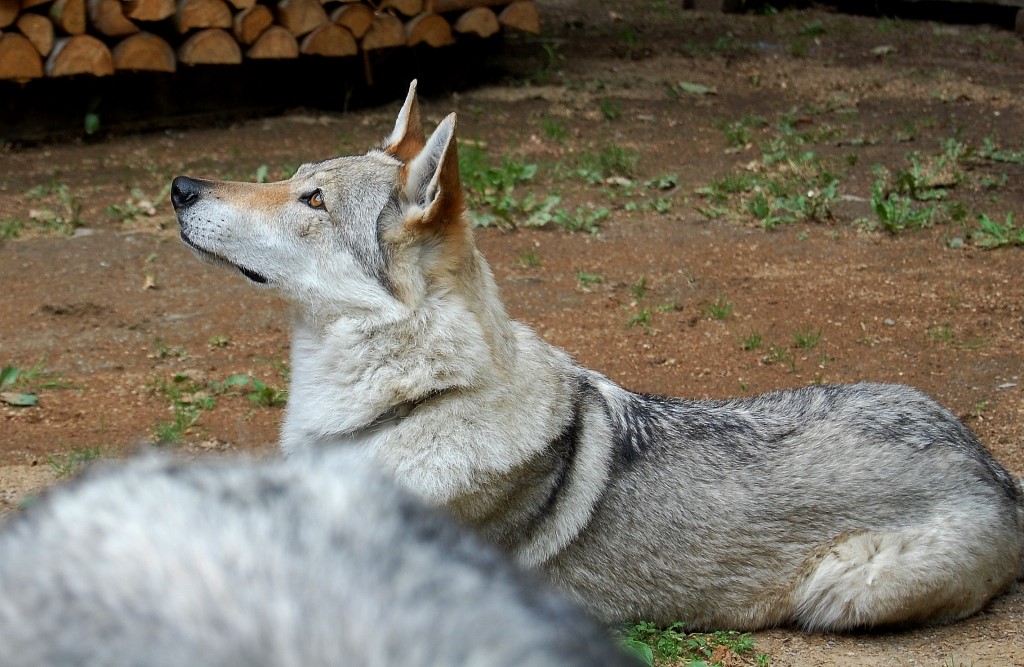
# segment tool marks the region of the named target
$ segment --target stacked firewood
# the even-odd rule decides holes
[[[533,0],[9,0],[0,0],[0,79],[24,81],[39,77],[84,74],[103,76],[119,71],[174,72],[179,65],[216,64],[239,64],[244,59],[283,59],[310,56],[344,57],[381,49],[425,44],[435,48],[452,44],[459,36],[489,37],[505,28],[539,33],[539,16]]]

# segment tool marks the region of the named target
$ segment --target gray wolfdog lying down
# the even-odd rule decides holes
[[[287,461],[186,464],[149,456],[122,466],[107,466],[50,493],[0,531],[0,661],[5,667],[86,666],[381,666],[578,666],[631,664],[597,625],[557,594],[515,569],[501,554],[405,492],[353,452],[332,452]]]
[[[378,150],[303,166],[287,182],[252,184],[175,178],[171,188],[182,239],[200,259],[235,269],[254,285],[274,289],[293,304],[292,382],[281,442],[286,453],[327,445],[355,448],[376,458],[417,494],[451,512],[561,587],[601,620],[684,621],[691,628],[751,629],[786,623],[820,630],[947,622],[973,614],[1016,579],[1021,559],[1024,514],[1019,486],[955,416],[913,388],[888,385],[817,386],[734,400],[687,400],[635,394],[584,368],[506,315],[489,267],[474,245],[460,186],[453,113],[424,140],[413,86],[390,135]]]

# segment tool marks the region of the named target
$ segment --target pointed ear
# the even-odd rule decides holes
[[[416,92],[417,80],[412,80],[405,101],[398,115],[393,132],[382,143],[383,150],[402,162],[407,164],[420,152],[424,145],[424,135]]]
[[[421,214],[409,219],[406,224],[423,229],[432,229],[438,231],[449,228],[463,221],[464,197],[459,174],[456,135],[456,114],[452,113],[440,123],[419,154],[409,166],[405,192],[410,201],[421,209]]]

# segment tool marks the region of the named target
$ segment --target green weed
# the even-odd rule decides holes
[[[1013,212],[1008,212],[1003,222],[990,218],[985,214],[978,215],[977,220],[979,228],[972,233],[972,238],[977,245],[984,248],[995,248],[1008,245],[1024,245],[1024,226],[1019,227],[1015,225]]]
[[[705,664],[724,648],[740,657],[753,652],[754,642],[750,634],[731,631],[721,631],[710,633],[686,633],[683,624],[677,623],[663,629],[649,622],[641,622],[624,629],[620,639],[622,645],[648,665],[660,663],[695,665]]]
[[[714,302],[705,305],[704,309],[707,314],[714,319],[721,320],[727,319],[733,312],[734,306],[722,296],[718,296]]]
[[[741,350],[749,351],[756,350],[761,348],[763,344],[763,339],[762,334],[753,331],[740,341]]]
[[[460,146],[460,174],[464,187],[477,208],[486,208],[485,212],[473,209],[471,214],[475,225],[488,226],[495,224],[514,226],[519,223],[538,226],[548,222],[551,211],[560,200],[557,196],[550,196],[539,202],[530,193],[523,197],[516,196],[516,187],[532,180],[537,173],[538,164],[519,161],[507,153],[498,166],[490,164],[486,154],[479,145],[467,143]]]
[[[48,455],[47,463],[57,478],[64,478],[76,474],[90,462],[99,458],[101,453],[98,447],[86,447],[82,448],[74,448],[68,452]]]
[[[30,190],[25,194],[26,198],[39,203],[41,208],[34,208],[29,213],[29,217],[37,227],[44,231],[50,231],[60,234],[70,235],[74,230],[82,225],[81,213],[82,203],[80,197],[71,193],[68,184],[52,182],[48,185],[39,186]]]
[[[585,287],[590,285],[599,284],[604,282],[604,277],[599,274],[588,273],[582,270],[577,272],[577,279],[581,285]]]
[[[540,257],[537,252],[531,249],[525,249],[519,253],[518,260],[519,265],[525,268],[535,268],[540,267],[541,264]]]
[[[984,137],[982,146],[977,151],[977,155],[986,160],[994,162],[1024,165],[1024,150],[1019,151],[1007,150],[999,148],[994,139],[990,137]]]
[[[560,142],[564,141],[569,136],[565,124],[549,116],[545,115],[542,120],[542,125],[544,133],[549,139]]]
[[[816,347],[819,343],[822,336],[822,331],[820,328],[817,330],[806,330],[794,332],[794,347],[804,350],[810,350]]]
[[[616,120],[621,117],[622,114],[621,107],[617,101],[609,98],[602,98],[599,103],[599,107],[604,118],[609,121]]]
[[[557,209],[553,211],[551,219],[556,224],[569,231],[585,231],[592,234],[599,232],[599,223],[606,219],[610,214],[609,209],[602,207],[596,208],[588,207],[576,207],[575,211],[569,211],[565,209]]]

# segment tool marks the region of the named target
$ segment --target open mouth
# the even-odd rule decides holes
[[[228,266],[237,270],[250,281],[259,284],[267,284],[270,280],[263,275],[257,272],[240,265],[233,263],[222,256],[205,249],[197,245],[186,233],[184,229],[180,229],[180,236],[181,240],[203,259],[210,261],[214,263]]]

